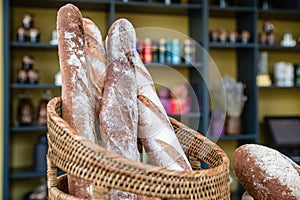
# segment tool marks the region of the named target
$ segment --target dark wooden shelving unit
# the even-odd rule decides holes
[[[11,47],[18,48],[28,48],[45,49],[56,49],[59,47],[56,45],[51,45],[50,43],[44,42],[31,43],[29,42],[20,42],[14,41],[12,42],[11,43]]]
[[[144,0],[130,1],[126,2],[113,0],[75,0],[71,1],[61,0],[13,0],[9,1],[3,1],[3,17],[4,73],[3,77],[4,97],[4,141],[3,194],[3,199],[10,199],[12,184],[20,179],[26,179],[37,178],[46,176],[45,173],[36,172],[31,168],[10,169],[11,151],[11,138],[13,133],[16,137],[21,134],[27,134],[31,132],[43,132],[47,131],[47,126],[37,126],[19,127],[12,124],[12,108],[11,101],[13,97],[13,93],[17,93],[23,90],[37,91],[46,89],[59,90],[61,86],[57,86],[51,83],[42,83],[34,85],[18,84],[11,80],[13,70],[12,53],[20,51],[40,51],[47,54],[50,51],[57,51],[57,45],[52,45],[48,42],[43,41],[38,43],[22,43],[15,41],[11,37],[13,31],[11,27],[12,16],[10,12],[13,8],[40,9],[46,8],[57,9],[67,3],[73,3],[81,9],[102,12],[106,13],[106,22],[108,26],[114,21],[118,13],[125,13],[168,15],[180,15],[188,17],[189,30],[189,36],[200,44],[206,54],[201,55],[194,64],[182,64],[176,65],[155,63],[147,64],[147,68],[157,68],[170,67],[176,69],[187,69],[189,72],[189,80],[192,85],[198,85],[197,94],[201,109],[187,114],[179,115],[169,115],[175,118],[183,118],[193,120],[199,118],[199,127],[198,131],[206,135],[214,141],[238,141],[239,145],[245,142],[259,142],[258,94],[259,90],[279,89],[296,89],[300,88],[299,86],[291,87],[258,87],[256,84],[256,77],[259,51],[264,51],[287,52],[291,51],[296,52],[300,51],[299,43],[296,47],[283,47],[279,45],[272,46],[259,44],[258,37],[258,24],[260,20],[270,18],[291,21],[296,21],[300,19],[300,6],[298,1],[291,0],[279,1],[271,0],[267,2],[275,3],[267,10],[263,10],[261,6],[262,0],[229,0],[227,6],[222,8],[216,3],[220,2],[216,0],[191,0],[186,3],[173,3],[167,6],[164,1]],[[250,97],[246,102],[242,117],[244,128],[243,133],[239,135],[223,135],[217,138],[209,135],[210,113],[211,115],[210,105],[209,82],[209,74],[210,72],[208,54],[213,50],[230,51],[235,51],[236,55],[235,60],[237,64],[237,79],[247,85],[245,90],[246,96]],[[248,44],[238,43],[233,44],[229,43],[221,43],[211,42],[209,33],[210,29],[209,18],[228,18],[234,20],[236,25],[235,30],[239,32],[245,30],[249,30],[251,34],[251,38]]]
[[[5,114],[6,118],[5,123],[5,131],[4,163],[6,163],[4,167],[4,177],[3,181],[4,189],[3,199],[11,199],[12,184],[20,179],[24,180],[29,179],[38,178],[46,176],[46,172],[36,172],[32,167],[10,168],[11,150],[10,143],[11,137],[17,137],[21,135],[28,134],[42,133],[47,131],[47,127],[38,125],[26,126],[22,126],[12,125],[11,112],[12,108],[10,102],[14,95],[25,90],[30,92],[48,89],[55,90],[59,90],[61,87],[51,83],[27,84],[18,84],[11,80],[11,75],[13,68],[11,58],[12,54],[19,51],[29,51],[42,52],[46,54],[51,51],[56,52],[59,46],[52,45],[48,42],[42,41],[37,43],[21,42],[15,41],[10,37],[12,32],[10,22],[12,17],[10,14],[10,9],[17,8],[35,9],[43,9],[48,8],[54,10],[68,3],[72,3],[84,10],[104,12],[106,16],[106,21],[108,28],[115,19],[115,15],[120,12],[129,13],[136,13],[141,14],[145,13],[163,15],[177,15],[188,16],[190,23],[198,26],[190,26],[190,33],[197,42],[203,42],[204,35],[199,34],[202,29],[203,20],[205,15],[202,8],[203,2],[199,0],[187,3],[174,3],[167,5],[162,2],[149,0],[145,1],[128,1],[128,2],[109,0],[75,0],[73,1],[49,0],[29,1],[21,0],[4,1],[4,18],[7,19],[4,25],[5,39],[4,50],[5,48],[5,68],[4,72],[5,76],[4,80],[5,90]],[[204,69],[202,59],[199,58],[197,62],[192,64],[187,64],[183,63],[176,65],[166,63],[155,63],[147,64],[147,68],[162,68],[164,67],[188,69],[192,74],[190,79],[193,84],[199,84],[199,73],[193,73]],[[179,115],[173,115],[171,117],[189,119],[201,119],[199,125],[200,129],[207,129],[208,125],[208,117],[209,105],[208,96],[201,96],[201,107],[206,109],[199,111],[194,111],[190,113]],[[95,21],[100,19],[94,19]]]
[[[61,86],[53,84],[47,83],[31,84],[20,84],[15,83],[11,84],[11,89],[60,89],[61,87]]]

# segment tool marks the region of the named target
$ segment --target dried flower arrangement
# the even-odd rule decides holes
[[[247,99],[247,96],[244,95],[245,84],[244,84],[241,82],[236,81],[234,78],[228,75],[225,75],[223,78],[223,83],[225,90],[226,94],[227,108],[227,115],[231,117],[240,117],[242,113],[244,106],[245,103]]]

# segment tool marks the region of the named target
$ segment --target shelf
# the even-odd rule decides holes
[[[252,140],[256,139],[256,135],[254,134],[241,134],[237,135],[223,135],[219,137],[209,136],[211,135],[207,136],[207,137],[213,141],[219,141],[234,140]]]
[[[12,42],[11,43],[11,47],[15,47],[16,48],[20,47],[25,48],[29,48],[46,49],[58,49],[58,46],[56,45],[51,45],[50,43],[46,42],[39,42],[35,43],[25,42],[20,42],[14,41]]]
[[[179,114],[168,114],[168,116],[175,118],[201,118],[201,113],[197,112],[191,112],[193,113]]]
[[[59,89],[62,87],[54,84],[42,84],[44,83],[38,84],[21,84],[13,83],[15,84],[11,84],[11,89]]]
[[[11,171],[10,178],[13,179],[21,179],[36,178],[45,177],[47,176],[47,172],[45,171],[36,171],[32,168],[34,167],[22,167],[20,168],[13,168],[9,171]],[[58,170],[58,175],[60,175],[64,174],[64,172],[60,170]]]
[[[198,68],[202,66],[202,64],[200,63],[195,63],[195,66],[191,64],[187,64],[183,63],[179,64],[175,64],[161,63],[149,63],[144,65],[147,67],[152,68],[158,67],[159,68],[167,67],[178,68]]]
[[[242,43],[232,43],[228,42],[224,43],[218,42],[210,42],[209,45],[212,48],[227,48],[225,49],[232,48],[254,48],[255,46],[255,44],[251,43],[244,44]]]
[[[279,86],[274,85],[270,86],[265,86],[267,87],[263,86],[259,87],[261,89],[300,89],[300,85],[298,86]]]
[[[227,6],[224,8],[219,7],[221,6],[214,5],[210,5],[209,8],[210,12],[210,16],[215,17],[234,17],[238,14],[236,13],[254,12],[254,7],[246,6]]]
[[[267,10],[259,9],[259,18],[273,19],[286,20],[299,20],[300,16],[300,9],[294,8],[296,9],[283,9],[275,8]]]
[[[14,132],[25,132],[40,131],[47,131],[47,126],[36,125],[33,125],[29,126],[17,126],[11,127],[11,131]]]
[[[125,2],[121,1],[117,1],[115,2],[116,6],[116,11],[119,12],[127,12],[146,13],[165,14],[184,15],[189,14],[190,11],[195,10],[199,10],[200,12],[201,6],[202,8],[201,4],[191,3],[193,4],[179,3],[171,3],[170,5],[166,5],[165,3],[154,2],[140,1],[129,1],[125,3]]]
[[[12,0],[11,5],[16,6],[29,7],[46,8],[44,7],[51,8],[56,8],[56,9],[68,3],[70,3],[70,1],[66,0],[40,0],[36,1],[20,0]],[[81,9],[95,10],[99,11],[100,10],[104,10],[108,11],[109,9],[109,5],[111,2],[111,0],[72,0],[72,3]]]
[[[273,45],[259,44],[259,50],[277,51],[300,51],[300,45],[296,45],[295,47],[285,47],[278,44]]]
[[[25,167],[23,168],[17,168],[11,169],[11,173],[10,178],[13,179],[21,179],[34,178],[45,177],[47,174],[45,170],[45,172],[35,171],[34,171],[33,167]]]

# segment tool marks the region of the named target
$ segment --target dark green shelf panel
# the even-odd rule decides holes
[[[58,45],[51,45],[50,43],[46,42],[39,42],[35,43],[25,42],[20,42],[15,41],[11,42],[11,47],[15,47],[16,48],[20,47],[25,48],[29,48],[46,49],[58,49]]]
[[[300,85],[298,86],[280,86],[273,85],[269,86],[264,86],[258,87],[261,89],[300,89]]]
[[[116,8],[115,8],[117,12],[128,12],[145,13],[164,14],[185,15],[190,13],[188,12],[194,11],[192,10],[197,11],[201,9],[202,5],[200,4],[194,3],[190,4],[178,3],[172,3],[169,5],[163,4],[165,3],[156,2],[136,1],[127,1],[129,2],[116,1]]]
[[[197,68],[202,67],[202,63],[195,63],[195,66],[190,64],[180,63],[182,64],[176,64],[160,63],[149,63],[144,65],[147,67],[152,67],[150,68],[154,67],[152,68],[157,67],[161,67],[161,68],[165,67],[180,68]]]
[[[17,126],[11,127],[11,131],[14,132],[25,132],[40,131],[47,131],[47,126],[36,125],[33,125],[29,126]]]
[[[200,112],[190,112],[192,113],[180,114],[168,114],[168,116],[175,118],[201,118],[201,116],[202,116]]]
[[[10,175],[10,179],[20,179],[37,178],[45,177],[47,176],[47,172],[45,171],[35,171],[33,167],[23,167],[19,168],[14,168],[10,169],[11,173]],[[60,175],[64,174],[64,172],[60,170],[58,170],[57,174]]]
[[[15,84],[11,84],[11,88],[14,89],[59,89],[62,87],[54,84],[42,84],[44,83],[40,84],[21,84],[13,83]]]
[[[300,8],[295,7],[294,9],[290,8],[291,9],[284,9],[276,8],[267,10],[259,9],[259,18],[262,19],[270,19],[287,20],[293,20],[298,21],[300,18]]]
[[[44,7],[51,8],[58,8],[68,3],[71,3],[75,5],[81,9],[95,10],[99,11],[100,10],[104,10],[108,11],[109,9],[109,5],[111,2],[111,0],[74,0],[70,1],[66,0],[37,0],[33,1],[23,0],[12,0],[11,3],[11,5],[16,6],[29,7],[46,8]]]
[[[247,6],[228,6],[224,8],[222,8],[219,6],[214,5],[210,5],[209,8],[211,18],[212,17],[223,17],[221,18],[228,17],[237,17],[235,16],[239,13],[243,13],[248,12],[250,13],[255,11],[255,7]]]
[[[22,168],[17,168],[11,169],[10,179],[19,179],[36,178],[43,177],[47,176],[47,175],[46,171],[42,172],[43,171],[36,171],[32,168],[34,167],[26,167]]]
[[[210,42],[209,44],[210,48],[227,48],[225,49],[230,48],[254,48],[255,46],[255,44],[254,43],[250,43],[244,44],[239,42],[235,43],[225,42],[227,43],[215,42]]]
[[[217,138],[218,137],[210,136],[206,136],[213,141],[222,141],[237,140],[256,140],[256,137],[258,137],[254,134],[241,134],[237,135],[223,135]]]
[[[296,45],[295,47],[285,47],[278,44],[272,45],[268,45],[260,44],[259,46],[259,50],[275,51],[282,51],[280,52],[285,51],[283,52],[290,51],[300,51],[300,45]]]
[[[217,5],[210,5],[209,8],[210,11],[214,11],[227,12],[241,12],[254,11],[255,9],[255,7],[253,6],[230,6],[230,5],[223,8]]]

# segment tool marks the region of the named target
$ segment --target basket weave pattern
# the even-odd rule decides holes
[[[56,97],[50,101],[47,108],[48,120],[48,144],[49,146],[47,158],[48,162],[48,186],[50,199],[68,199],[75,200],[76,198],[67,194],[66,176],[57,177],[57,170],[58,168],[76,177],[92,182],[94,193],[93,199],[109,199],[109,189],[115,189],[151,197],[178,199],[204,199],[215,200],[230,199],[229,168],[229,161],[227,156],[222,149],[202,135],[182,124],[174,119],[170,118],[172,124],[176,134],[193,168],[193,171],[180,171],[170,170],[147,164],[132,161],[114,153],[108,151],[100,146],[81,136],[61,118],[61,97]],[[211,167],[208,169],[201,169],[200,161],[204,162]]]

